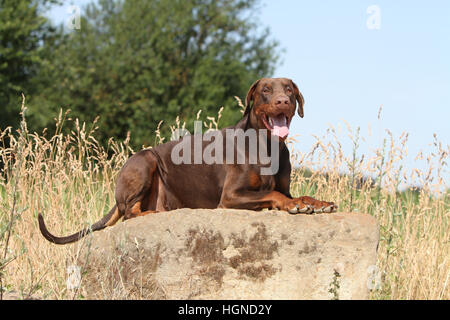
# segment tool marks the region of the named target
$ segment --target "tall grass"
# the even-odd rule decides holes
[[[111,138],[105,148],[95,139],[96,123],[90,125],[68,120],[67,113],[61,112],[56,120],[56,131],[51,134],[44,132],[40,134],[28,132],[25,119],[17,133],[8,128],[0,133],[0,157],[3,167],[0,176],[0,244],[5,257],[0,261],[0,275],[4,289],[19,292],[24,299],[34,293],[43,298],[63,299],[82,298],[66,288],[67,269],[80,253],[80,243],[64,246],[51,245],[39,233],[36,214],[43,213],[49,228],[56,234],[65,235],[92,223],[108,212],[114,201],[115,178],[126,160],[134,152],[126,141],[120,143]],[[352,154],[346,155],[342,147],[343,136],[331,126],[323,138],[316,137],[316,142],[307,153],[291,150],[292,161],[298,169],[292,172],[292,192],[294,196],[309,195],[322,199],[331,199],[337,202],[341,211],[366,212],[374,216],[381,226],[381,237],[378,252],[378,265],[382,280],[381,288],[372,292],[372,299],[450,299],[449,249],[450,237],[449,227],[450,201],[444,178],[448,172],[447,165],[449,146],[443,146],[436,136],[433,142],[435,149],[430,155],[418,155],[427,159],[428,169],[424,171],[414,169],[408,172],[402,165],[406,153],[408,136],[404,133],[397,141],[389,131],[383,144],[372,154],[359,155],[360,130],[354,131],[348,124],[347,133],[354,146]],[[402,192],[398,190],[400,183],[406,179],[422,188],[416,189],[410,188]],[[208,118],[205,128],[219,128],[220,113],[218,118]],[[66,125],[74,126],[70,134],[64,134],[62,128]],[[157,131],[155,143],[166,142]],[[185,125],[177,120],[171,129],[181,128]]]

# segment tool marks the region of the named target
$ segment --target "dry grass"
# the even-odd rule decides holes
[[[407,151],[407,134],[403,133],[396,142],[391,132],[387,131],[387,136],[382,146],[374,151],[373,155],[358,156],[359,140],[359,127],[355,132],[347,125],[348,136],[354,144],[353,152],[349,155],[344,154],[339,139],[342,139],[333,127],[328,128],[326,137],[319,138],[308,153],[294,153],[294,159],[301,168],[312,168],[312,172],[301,170],[294,173],[293,195],[314,194],[317,198],[332,199],[338,203],[340,211],[365,212],[374,216],[380,224],[380,242],[378,252],[378,267],[381,272],[382,282],[381,289],[372,292],[372,299],[450,299],[450,263],[449,259],[450,231],[449,221],[450,213],[450,194],[443,176],[448,173],[449,145],[445,149],[435,136],[433,143],[435,150],[427,156],[421,154],[417,156],[427,159],[428,168],[424,171],[414,169],[408,172],[403,166]],[[412,187],[420,184],[421,188],[410,187],[399,193],[399,186],[407,181]],[[343,167],[346,174],[342,174]]]
[[[68,234],[97,220],[113,206],[115,179],[126,159],[133,153],[127,142],[119,143],[111,139],[106,150],[95,139],[95,122],[89,127],[74,120],[74,130],[69,134],[63,134],[61,129],[67,120],[67,113],[58,116],[56,131],[53,135],[29,133],[24,120],[19,131],[13,134],[9,128],[0,133],[0,156],[3,166],[0,176],[0,273],[2,284],[6,289],[18,292],[24,297],[35,294],[45,298],[60,299],[83,298],[79,294],[66,289],[66,268],[77,259],[82,243],[65,246],[57,246],[49,243],[39,233],[36,214],[43,213],[50,230],[60,235]],[[357,156],[360,140],[359,129],[354,132],[348,125],[348,136],[354,144],[354,152],[346,156],[340,145],[344,137],[331,127],[327,130],[327,138],[317,138],[317,142],[307,154],[292,150],[292,161],[301,168],[293,173],[292,195],[312,195],[319,198],[336,200],[341,211],[368,212],[377,218],[381,226],[378,266],[382,274],[382,288],[371,293],[373,299],[450,299],[449,242],[450,238],[449,225],[450,206],[444,176],[448,171],[447,162],[450,148],[434,139],[435,151],[429,155],[418,155],[428,160],[429,170],[422,171],[415,169],[408,173],[402,166],[407,150],[407,134],[402,135],[397,141],[389,131],[384,144],[371,155]],[[423,187],[418,190],[409,189],[398,193],[398,186],[406,179]],[[217,128],[219,119],[207,118],[210,122],[204,125],[209,128]],[[178,118],[172,129],[183,127]],[[163,138],[158,134],[155,143],[164,142]],[[4,144],[6,140],[11,141],[7,149]],[[369,174],[373,179],[363,179]]]

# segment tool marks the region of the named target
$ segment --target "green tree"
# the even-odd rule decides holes
[[[50,0],[0,0],[0,108],[1,112],[0,121],[0,129],[10,125],[16,126],[19,122],[19,117],[21,98],[21,93],[32,94],[33,88],[30,81],[33,76],[37,74],[41,59],[40,52],[42,48],[42,43],[53,30],[47,20],[43,15],[48,6],[58,2]]]
[[[32,102],[31,110],[34,123],[39,127],[50,126],[60,107],[72,110],[71,115],[90,122],[99,115],[99,137],[104,141],[112,136],[122,139],[131,131],[133,146],[151,145],[154,140],[154,132],[160,120],[170,123],[178,116],[192,129],[193,120],[198,110],[203,109],[203,115],[215,115],[221,106],[225,106],[222,125],[229,125],[238,120],[241,116],[233,96],[243,96],[252,82],[259,77],[271,75],[277,59],[276,42],[270,38],[268,29],[258,29],[254,13],[258,4],[258,0],[133,0],[123,1],[99,0],[97,4],[89,4],[83,12],[80,29],[67,32],[60,29],[58,37],[46,45],[47,59],[35,82],[40,86],[39,94]]]

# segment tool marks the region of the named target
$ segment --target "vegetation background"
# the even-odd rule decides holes
[[[54,119],[61,108],[72,110],[70,116],[91,123],[98,115],[98,137],[103,145],[113,136],[121,140],[125,139],[128,132],[132,132],[131,145],[135,147],[152,144],[157,126],[161,120],[170,122],[178,116],[186,121],[190,130],[199,107],[206,113],[217,113],[220,107],[224,106],[223,117],[224,125],[230,125],[236,122],[240,116],[233,107],[234,96],[242,96],[255,79],[272,74],[278,56],[276,41],[271,38],[267,29],[257,28],[254,14],[257,0],[206,0],[118,1],[103,0],[89,4],[81,17],[80,28],[73,32],[62,25],[53,28],[43,14],[50,4],[58,1],[38,0],[2,0],[0,15],[2,23],[0,27],[0,104],[4,111],[0,123],[0,127],[4,129],[8,125],[18,126],[22,91],[26,95],[29,107],[28,120],[30,129],[39,133],[45,128],[54,128]],[[162,126],[162,132],[169,133],[169,126]]]
[[[201,118],[207,128],[223,127],[237,121],[241,116],[239,104],[233,96],[244,97],[247,89],[256,78],[272,75],[281,53],[277,47],[277,42],[257,19],[259,1],[253,0],[154,0],[100,1],[90,5],[82,16],[80,30],[69,32],[61,26],[53,26],[44,16],[49,8],[62,2],[57,0],[0,0],[0,295],[13,290],[23,298],[34,296],[63,299],[83,298],[82,292],[72,292],[66,287],[67,269],[77,258],[79,245],[59,247],[47,243],[38,233],[37,212],[44,212],[49,228],[58,234],[66,234],[96,220],[108,211],[113,203],[115,178],[126,159],[138,149],[167,141],[173,127],[186,125],[190,129],[194,119]],[[376,217],[381,227],[378,268],[381,284],[372,291],[373,299],[450,299],[449,229],[450,193],[447,188],[449,145],[434,136],[430,153],[419,153],[416,158],[426,162],[426,169],[405,169],[403,165],[408,149],[408,133],[396,138],[388,130],[380,146],[368,154],[358,152],[363,141],[359,130],[348,125],[344,135],[330,124],[323,136],[317,136],[309,151],[292,150],[292,161],[297,169],[293,174],[292,191],[294,195],[308,195],[337,201],[340,210],[370,213]],[[344,140],[351,141],[353,152],[346,154],[342,148]],[[408,187],[400,190],[400,184],[408,181]]]

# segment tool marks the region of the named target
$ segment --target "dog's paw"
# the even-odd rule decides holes
[[[312,210],[314,210],[314,213],[320,214],[321,213],[333,213],[337,211],[338,206],[332,203],[332,204],[325,206],[316,207]]]
[[[333,203],[332,204],[323,209],[323,213],[332,213],[337,212],[338,206]]]
[[[293,199],[287,203],[285,210],[292,214],[297,214],[301,213],[306,214],[311,214],[316,213],[314,214],[327,213],[332,213],[337,211],[338,206],[333,202],[320,201],[310,197],[301,197]]]
[[[310,214],[314,212],[314,208],[312,206],[293,200],[293,201],[287,204],[284,210],[291,214]]]

